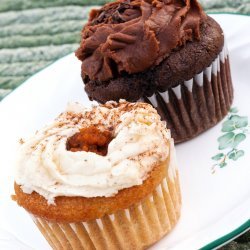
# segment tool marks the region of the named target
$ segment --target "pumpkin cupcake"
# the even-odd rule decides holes
[[[167,121],[168,126],[176,143],[188,140],[198,135],[219,122],[227,113],[230,108],[233,98],[233,91],[230,70],[228,53],[222,29],[217,22],[205,14],[197,0],[119,0],[105,5],[100,10],[93,10],[90,14],[89,21],[83,29],[81,44],[75,55],[83,62],[81,70],[86,92],[91,100],[95,100],[101,103],[111,100],[117,101],[121,98],[131,102],[142,101],[150,103],[157,109],[163,120]]]
[[[38,227],[53,249],[143,249],[151,245],[170,232],[177,222],[180,215],[181,199],[174,144],[169,132],[154,108],[150,105],[145,103],[130,103],[122,101],[119,103],[113,102],[87,109],[77,103],[73,104],[52,123],[41,130],[21,145],[16,164],[15,191],[14,199],[21,206],[29,212]]]

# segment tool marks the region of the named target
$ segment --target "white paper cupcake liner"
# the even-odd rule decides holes
[[[226,45],[211,65],[188,81],[185,81],[181,84],[171,88],[164,92],[157,92],[149,97],[146,96],[138,100],[147,102],[151,104],[157,109],[163,120],[167,120],[167,125],[171,132],[176,143],[185,141],[190,139],[218,123],[227,113],[232,103],[233,97],[233,89],[230,70],[228,51]]]

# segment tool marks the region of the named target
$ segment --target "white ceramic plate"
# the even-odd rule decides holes
[[[227,133],[222,131],[222,122],[216,126],[195,139],[177,146],[183,201],[182,215],[178,224],[171,234],[152,247],[152,249],[197,249],[201,248],[210,249],[226,242],[249,228],[250,224],[250,129],[247,119],[250,115],[250,17],[231,15],[214,15],[213,17],[220,23],[226,34],[231,59],[232,73],[235,90],[235,97],[234,106],[238,108],[238,113],[231,113],[231,121],[224,124],[224,130],[228,131],[227,135],[221,141],[221,146],[228,147],[223,150],[218,149],[219,143],[217,139]],[[10,196],[13,192],[13,162],[18,139],[29,135],[50,121],[64,109],[69,101],[78,101],[90,106],[87,96],[84,92],[83,86],[80,76],[80,63],[72,54],[63,58],[32,77],[0,103],[0,181],[1,185],[0,192],[0,249],[49,249],[49,246],[24,210],[20,208],[11,200]],[[233,133],[242,134],[232,141],[231,124],[232,120],[238,129]],[[218,166],[212,167],[216,163],[227,165],[222,168]],[[216,160],[210,159],[216,155]]]

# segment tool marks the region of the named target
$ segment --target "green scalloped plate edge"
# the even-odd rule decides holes
[[[241,16],[245,16],[250,17],[250,14],[247,14],[235,12],[219,12],[213,11],[209,12],[211,11],[206,11],[206,14],[213,15],[220,14],[218,15],[222,14],[237,15]]]
[[[246,232],[250,229],[250,219],[247,221],[239,227],[234,230],[231,232],[217,239],[201,248],[200,250],[209,250],[217,248],[224,245],[225,244],[231,241],[235,238],[236,238],[242,234]]]

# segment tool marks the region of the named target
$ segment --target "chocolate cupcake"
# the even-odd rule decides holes
[[[13,199],[29,213],[39,229],[53,249],[82,249],[97,250],[108,249],[118,250],[133,249],[140,250],[150,246],[172,230],[178,221],[181,210],[181,196],[174,144],[169,131],[155,109],[146,103],[128,103],[123,101],[119,103],[111,102],[88,109],[79,104],[72,104],[56,120],[39,131],[21,145],[16,162],[15,193]]]
[[[81,44],[75,55],[83,62],[81,70],[86,92],[91,100],[95,100],[101,103],[111,100],[125,99],[129,101],[141,101],[150,103],[157,109],[163,120],[166,120],[176,143],[185,141],[194,137],[218,123],[227,114],[233,99],[233,90],[231,78],[228,54],[222,30],[218,23],[210,17],[206,15],[196,0],[120,0],[104,5],[100,10],[92,10],[88,24],[83,28]]]

